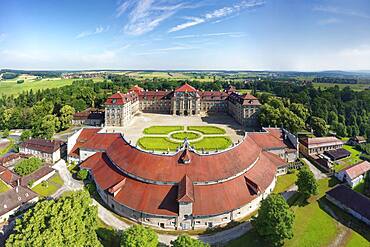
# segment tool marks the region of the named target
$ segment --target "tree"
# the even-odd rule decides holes
[[[347,131],[346,126],[342,123],[338,123],[335,127],[334,125],[336,133],[336,134],[341,137],[346,137],[347,135]]]
[[[82,180],[86,180],[88,176],[89,172],[87,171],[89,170],[83,169],[79,171],[76,176],[77,176],[77,179]]]
[[[33,246],[37,247],[48,246],[102,246],[98,239],[96,232],[98,222],[96,206],[91,205],[91,199],[87,191],[79,191],[67,195],[55,200],[46,200],[40,201],[32,208],[27,211],[22,217],[17,219],[15,224],[14,231],[9,237],[6,243],[6,247],[19,246]]]
[[[20,137],[20,141],[24,141],[30,139],[32,136],[32,131],[28,130],[24,130],[21,135]]]
[[[302,104],[296,103],[292,103],[289,108],[289,109],[299,117],[305,122],[307,119],[309,115],[309,112],[307,108]]]
[[[277,246],[281,246],[284,242],[285,239],[291,239],[293,236],[293,223],[295,217],[289,206],[283,197],[279,194],[270,194],[266,199],[262,200],[260,209],[258,211],[258,215],[252,222],[257,231],[259,235],[266,238],[273,244]]]
[[[317,117],[312,117],[311,122],[311,127],[313,130],[315,135],[318,136],[325,136],[328,132],[328,128],[327,128],[325,120],[321,118]]]
[[[75,113],[75,109],[72,107],[68,105],[66,105],[62,107],[60,111],[60,119],[59,117],[60,122],[60,126],[62,130],[68,129],[71,125],[72,124],[73,114]]]
[[[154,230],[150,229],[150,228],[139,225],[134,225],[123,232],[121,239],[121,246],[124,247],[143,247],[141,246],[150,247],[157,247],[158,243],[158,237]]]
[[[28,159],[25,159],[17,163],[14,169],[14,172],[21,176],[25,176],[30,174],[37,170],[38,169],[43,165],[43,163],[41,159],[34,157],[32,157]]]
[[[46,115],[42,120],[40,124],[41,125],[35,126],[32,130],[32,135],[38,137],[44,138],[47,139],[51,139],[55,133],[59,130],[60,124],[59,120],[56,116],[52,115]]]
[[[308,168],[304,167],[299,171],[298,176],[296,183],[296,184],[298,187],[298,192],[299,192],[305,195],[306,197],[307,198],[312,195],[316,195],[318,192],[318,187],[317,182],[314,176],[314,175]]]
[[[176,240],[172,241],[171,242],[171,246],[174,247],[208,247],[209,245],[202,242],[202,241],[192,238],[188,235],[184,235],[186,234],[178,236]]]
[[[8,138],[10,133],[8,129],[5,129],[2,134],[2,138]]]

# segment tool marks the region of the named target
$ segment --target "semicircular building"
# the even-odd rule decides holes
[[[191,149],[187,143],[175,154],[168,155],[155,154],[140,150],[126,141],[121,134],[113,133],[100,133],[101,129],[83,129],[73,135],[68,141],[69,159],[81,162],[81,167],[89,170],[91,177],[96,183],[98,193],[104,202],[116,213],[132,220],[155,227],[183,230],[207,228],[226,224],[234,220],[240,219],[250,214],[258,208],[261,200],[271,193],[275,185],[277,175],[286,172],[288,162],[296,158],[297,152],[283,129],[267,129],[263,132],[247,133],[242,142],[227,150],[210,154],[200,154]]]

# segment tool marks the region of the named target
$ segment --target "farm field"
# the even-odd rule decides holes
[[[203,82],[209,82],[214,80],[213,76],[211,75],[195,75],[191,73],[181,72],[174,72],[156,71],[152,72],[136,71],[127,71],[129,72],[125,72],[117,73],[118,74],[122,74],[128,76],[132,78],[141,79],[151,79],[155,78],[160,79],[184,80],[186,80],[190,81],[195,80]]]
[[[318,88],[320,87],[324,89],[324,88],[328,88],[336,86],[336,85],[341,89],[348,86],[354,90],[355,91],[362,91],[366,89],[370,88],[370,84],[345,84],[327,83],[313,83],[314,88]]]
[[[73,81],[79,80],[81,79],[70,79],[52,78],[37,80],[32,76],[21,75],[14,79],[8,80],[0,80],[0,95],[6,95],[8,96],[13,95],[17,95],[24,91],[28,91],[32,89],[34,91],[50,88],[62,87],[67,85],[71,85]],[[92,80],[96,81],[95,82],[104,80],[101,78],[97,78]],[[24,82],[19,84],[16,82],[19,80],[24,80]]]

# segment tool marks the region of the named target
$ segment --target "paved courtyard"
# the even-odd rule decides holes
[[[105,129],[109,132],[120,132],[124,134],[126,140],[130,141],[135,144],[137,143],[138,139],[144,136],[143,132],[145,128],[153,126],[216,126],[222,128],[226,131],[226,135],[230,137],[233,142],[235,143],[242,140],[244,136],[244,132],[239,124],[230,116],[221,114],[219,115],[190,116],[174,116],[166,114],[138,113],[131,122],[129,126],[125,127],[106,127]]]

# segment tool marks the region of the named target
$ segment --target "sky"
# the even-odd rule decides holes
[[[0,0],[0,68],[36,70],[80,70],[84,69],[159,70],[282,70],[288,71],[357,70],[370,70],[370,0],[364,0],[78,0]]]

